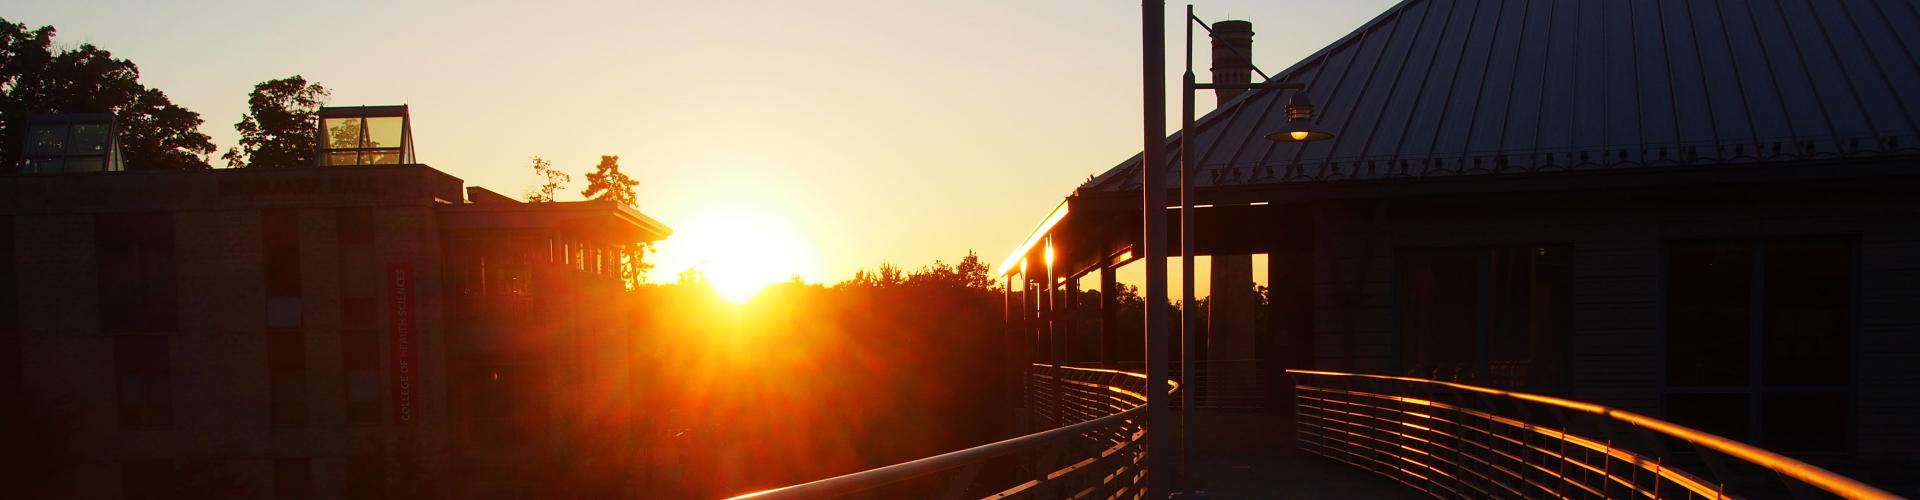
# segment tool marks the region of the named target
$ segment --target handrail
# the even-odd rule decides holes
[[[1804,462],[1720,436],[1625,410],[1589,403],[1535,394],[1502,390],[1451,382],[1396,376],[1293,369],[1287,369],[1287,373],[1297,375],[1356,378],[1432,385],[1481,394],[1506,397],[1599,416],[1647,429],[1731,456],[1846,498],[1877,499],[1898,499],[1902,497]],[[1395,397],[1432,406],[1441,406],[1436,402]],[[1502,418],[1483,414],[1484,418]],[[1534,424],[1521,422],[1532,429]]]
[[[922,476],[978,463],[990,459],[1038,448],[1049,443],[1098,429],[1121,424],[1145,410],[1144,395],[1108,384],[1107,389],[1120,394],[1143,399],[1140,403],[1116,413],[1086,421],[934,456],[800,484],[735,496],[729,500],[810,499],[850,494]],[[1060,369],[1146,379],[1143,374],[1107,369],[1063,367]],[[1168,379],[1169,395],[1178,389],[1178,383]],[[1036,363],[1037,367],[1052,367]]]

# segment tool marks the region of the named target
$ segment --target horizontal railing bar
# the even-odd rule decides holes
[[[1632,463],[1641,469],[1653,472],[1701,495],[1717,496],[1717,489],[1709,486],[1707,482],[1677,469],[1648,468],[1641,464],[1646,461],[1644,457],[1626,450],[1609,446],[1586,438],[1549,428],[1435,401],[1364,392],[1322,388],[1302,385],[1302,389],[1405,402],[1450,410],[1461,414],[1478,418],[1512,428],[1533,432],[1570,443]],[[1531,448],[1526,442],[1511,437],[1468,426],[1467,428],[1506,442]],[[1392,409],[1352,402],[1340,402],[1345,404],[1369,407],[1385,411],[1398,411]],[[1517,462],[1521,460],[1517,457],[1509,457]],[[1505,453],[1488,449],[1505,455]]]
[[[1531,402],[1556,408],[1600,416],[1681,440],[1737,458],[1836,495],[1848,498],[1893,499],[1900,497],[1819,467],[1713,434],[1620,409],[1548,396],[1495,389],[1451,382],[1396,376],[1288,369],[1287,373],[1297,375],[1379,380],[1428,385]],[[1602,453],[1606,458],[1617,458],[1693,492],[1710,497],[1722,496],[1721,489],[1712,487],[1691,475],[1634,453],[1570,433],[1484,412],[1420,398],[1324,388],[1302,383],[1296,386],[1303,389],[1447,409],[1509,428],[1525,430]],[[1495,453],[1554,475],[1558,474],[1504,452],[1486,448]],[[1526,443],[1482,430],[1486,434],[1538,451],[1545,451]],[[1388,412],[1407,413],[1402,410],[1350,402],[1340,402]],[[1648,491],[1628,482],[1623,484],[1638,494],[1647,495]],[[1603,473],[1609,480],[1622,482],[1616,475]],[[1520,478],[1536,487],[1552,492],[1529,479]],[[1364,445],[1348,442],[1376,452],[1391,455]],[[1348,423],[1363,428],[1374,429],[1363,424]],[[1364,415],[1375,420],[1388,420],[1380,417]],[[1455,422],[1458,427],[1474,428]]]
[[[731,499],[811,499],[854,493],[1039,447],[1051,441],[1079,436],[1117,425],[1142,426],[1135,415],[1145,412],[1145,394],[1110,385],[1060,378],[1064,382],[1104,389],[1079,392],[1082,396],[1100,394],[1122,396],[1139,402],[1128,408],[1112,407],[1117,411],[1109,415],[979,446],[896,464],[790,486],[736,496]],[[1144,427],[1131,433],[1132,442],[1122,442],[1106,449],[1098,455],[1049,472],[1044,478],[1057,479],[1085,470],[1086,466],[1136,445],[1145,432]],[[1090,401],[1044,390],[1035,390],[1033,401],[1036,409],[1065,409]],[[1097,368],[1063,367],[1077,372],[1096,373],[1146,380],[1144,374]],[[1019,494],[1045,481],[1036,479],[1012,487],[988,498],[1004,498]],[[1168,394],[1178,390],[1180,383],[1168,379]],[[1054,379],[1053,375],[1034,373],[1033,378]],[[1046,402],[1048,398],[1062,398],[1070,401]],[[1035,363],[1034,367],[1051,369],[1050,365]]]

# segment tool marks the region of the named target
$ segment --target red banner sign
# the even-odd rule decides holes
[[[419,374],[417,348],[417,330],[415,310],[413,273],[410,263],[394,263],[389,266],[388,294],[389,306],[392,394],[395,422],[399,425],[414,425],[418,419]]]

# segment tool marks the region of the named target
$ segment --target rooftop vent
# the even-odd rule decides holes
[[[1236,84],[1250,84],[1254,67],[1251,58],[1253,30],[1250,22],[1241,20],[1225,20],[1214,23],[1211,28],[1212,46],[1212,78],[1215,83]],[[1216,89],[1217,104],[1224,104],[1243,93],[1244,89],[1224,89]]]
[[[65,114],[36,115],[29,118],[27,131],[22,149],[20,173],[103,172],[124,170],[117,140],[114,119],[112,113],[69,113]]]
[[[408,109],[406,105],[382,106],[326,107],[320,108],[315,161],[322,166],[380,165],[415,164]]]

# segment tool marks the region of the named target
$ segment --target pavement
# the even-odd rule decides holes
[[[1236,411],[1203,409],[1195,417],[1195,476],[1189,482],[1199,494],[1182,495],[1183,499],[1233,500],[1242,499],[1424,499],[1425,495],[1392,479],[1325,458],[1295,451],[1291,416],[1283,413],[1254,410]],[[1182,417],[1175,411],[1176,423]]]

